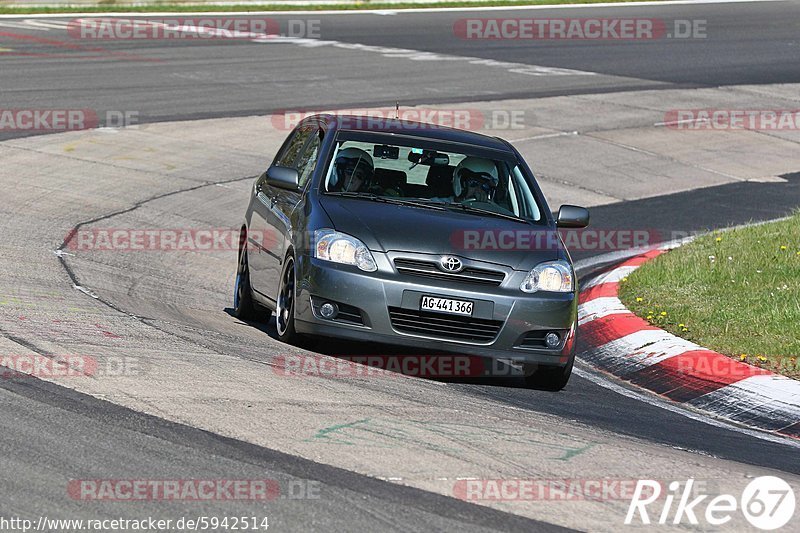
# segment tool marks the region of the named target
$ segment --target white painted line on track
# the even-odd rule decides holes
[[[435,61],[464,62],[470,65],[504,69],[510,73],[537,77],[548,76],[595,76],[599,73],[570,69],[533,65],[468,56],[464,56],[401,48],[370,45],[332,40],[287,37],[260,33],[234,31],[191,25],[176,26],[152,20],[152,25],[179,31],[199,34],[228,36],[238,38],[250,38],[252,43],[267,44],[290,44],[308,48],[331,47],[341,49],[380,54],[385,57],[397,59],[404,59],[429,62]]]
[[[16,29],[22,29],[27,30],[34,29],[27,22],[23,21],[6,21],[0,20],[0,27],[4,27]],[[44,31],[49,31],[48,29],[36,28]]]
[[[32,27],[39,29],[46,29],[44,30],[56,29],[60,30],[68,27],[70,23],[69,21],[54,20],[52,21],[42,21],[26,19],[24,23]]]
[[[256,37],[251,42],[266,44],[292,44],[310,48],[327,47],[375,53],[391,58],[402,58],[414,61],[458,61],[467,63],[471,65],[502,68],[510,73],[534,76],[595,76],[599,73],[570,69],[524,64],[476,57],[445,54],[418,50],[351,43],[332,40],[301,38],[294,38],[278,36]]]
[[[69,25],[71,21],[61,20],[45,20],[47,21],[26,19],[19,21],[6,21],[0,20],[0,27],[9,27],[9,28],[46,31],[53,29],[61,30],[66,29]]]
[[[697,123],[707,123],[711,121],[705,117],[700,119],[687,119],[675,121],[663,122],[659,122],[652,124],[656,127],[672,126],[684,124]]]
[[[561,132],[545,134],[536,135],[517,139],[509,139],[509,142],[519,142],[533,140],[545,139],[561,137],[566,136],[575,136],[579,135],[579,131],[570,131],[568,132]]]

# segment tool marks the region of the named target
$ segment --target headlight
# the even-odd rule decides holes
[[[572,267],[565,261],[557,261],[545,262],[536,266],[525,278],[523,282],[520,286],[520,290],[527,293],[531,293],[539,291],[556,292],[572,292],[574,289]]]
[[[337,263],[353,265],[366,272],[372,272],[377,270],[377,266],[371,253],[361,241],[352,236],[329,229],[321,229],[314,232],[315,240],[314,257],[323,260]]]

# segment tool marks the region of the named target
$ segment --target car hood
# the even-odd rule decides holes
[[[388,252],[397,251],[436,254],[452,254],[463,258],[494,263],[507,266],[517,270],[528,270],[540,262],[566,257],[563,245],[554,228],[521,223],[488,216],[481,216],[450,210],[443,211],[350,198],[322,196],[320,202],[336,230],[359,238],[371,251]]]

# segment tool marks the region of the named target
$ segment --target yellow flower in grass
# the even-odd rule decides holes
[[[761,355],[758,355],[758,360],[762,362],[766,362],[767,360],[767,358]]]
[[[661,311],[660,316],[666,316],[667,314],[667,312],[665,311]]]
[[[722,241],[722,237],[718,237],[714,240],[717,242],[721,242]]]
[[[745,361],[747,359],[747,355],[745,354],[741,354],[739,357],[740,361]]]
[[[643,298],[641,297],[636,297],[636,302],[642,302],[643,300]]]
[[[650,315],[647,315],[646,319],[648,320],[652,320],[653,319],[653,315],[652,314],[648,314]]]
[[[627,277],[623,277],[621,280],[622,282],[626,282],[628,279]]]
[[[786,250],[787,248],[787,246],[783,245],[781,245],[780,248],[780,250]]]
[[[686,324],[681,323],[678,326],[678,327],[683,328],[687,327],[684,325]]]

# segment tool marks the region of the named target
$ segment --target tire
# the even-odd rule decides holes
[[[545,366],[532,367],[536,369],[529,375],[527,368],[525,374],[525,383],[528,388],[556,392],[562,390],[568,383],[573,368],[574,360],[573,355],[565,367]]]
[[[289,344],[297,344],[300,338],[295,329],[295,282],[296,278],[294,257],[291,254],[286,257],[281,274],[277,297],[276,316],[276,327],[279,340]]]
[[[246,245],[240,251],[235,282],[233,315],[242,320],[261,322],[268,322],[271,316],[271,311],[260,306],[253,301],[250,281]]]

